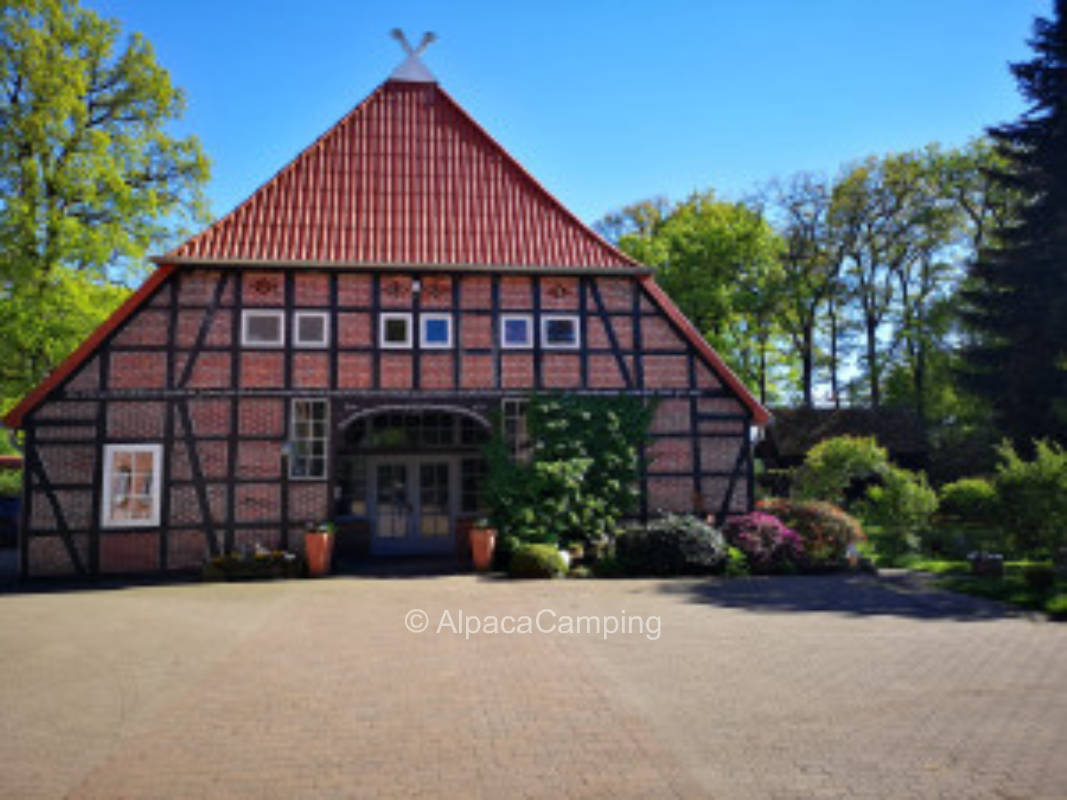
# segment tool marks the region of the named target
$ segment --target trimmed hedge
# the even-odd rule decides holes
[[[616,542],[616,557],[621,568],[631,575],[700,575],[716,571],[725,561],[727,549],[723,535],[710,525],[690,515],[667,514],[641,527],[631,528],[620,535]]]

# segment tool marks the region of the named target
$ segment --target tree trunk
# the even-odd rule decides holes
[[[814,333],[813,324],[809,322],[804,327],[802,335],[802,375],[803,405],[809,408],[813,406],[813,352],[814,348],[813,339]]]
[[[880,407],[879,374],[877,359],[877,321],[869,315],[865,318],[867,356],[870,387],[870,404],[872,408]]]
[[[830,370],[831,392],[835,409],[840,409],[840,397],[838,375],[838,328],[836,307],[832,304],[829,311],[830,319]]]

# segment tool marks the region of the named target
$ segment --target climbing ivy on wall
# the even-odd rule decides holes
[[[527,406],[527,429],[530,442],[529,459],[514,460],[499,423],[486,450],[489,472],[486,484],[486,496],[492,523],[505,535],[532,542],[596,541],[606,535],[613,535],[623,519],[634,514],[640,497],[638,483],[641,445],[645,443],[654,408],[636,396],[532,395]]]

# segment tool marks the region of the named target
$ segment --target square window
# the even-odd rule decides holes
[[[532,327],[533,329],[532,316],[528,315],[502,315],[501,320],[501,345],[505,348],[530,348],[533,344]]]
[[[452,318],[450,314],[422,314],[420,318],[421,328],[421,347],[440,349],[452,347]]]
[[[410,348],[412,344],[412,334],[411,330],[412,318],[411,313],[382,313],[380,319],[380,346],[384,348],[399,349]]]
[[[117,444],[104,446],[104,462],[105,476],[102,489],[103,497],[101,512],[101,524],[105,527],[154,527],[160,524],[160,501],[162,444]]]
[[[317,312],[299,311],[294,314],[295,347],[327,347],[329,338],[329,314],[325,312]]]
[[[242,346],[249,347],[281,347],[284,343],[285,316],[283,311],[277,310],[244,310],[242,314]]]
[[[579,347],[579,340],[578,317],[573,315],[550,315],[542,317],[542,345],[547,348],[567,349],[575,349]]]

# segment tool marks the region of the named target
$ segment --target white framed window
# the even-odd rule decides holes
[[[294,479],[322,479],[326,477],[328,439],[328,402],[324,399],[293,399],[292,404],[289,462],[289,476]]]
[[[453,337],[452,315],[448,313],[421,313],[420,318],[420,343],[423,348],[432,349],[446,349],[452,347]]]
[[[162,444],[112,444],[103,446],[104,476],[101,521],[102,527],[154,527],[160,524],[161,477],[162,467]]]
[[[503,314],[500,319],[500,330],[501,346],[506,349],[524,349],[533,347],[533,316],[528,314]]]
[[[531,455],[531,443],[529,439],[527,420],[528,400],[521,398],[503,398],[502,403],[502,412],[503,434],[514,460],[520,462],[529,462]]]
[[[379,344],[381,348],[390,349],[407,349],[412,347],[412,314],[408,312],[384,312],[380,314],[379,327],[380,331]]]
[[[329,340],[329,324],[330,320],[328,312],[312,311],[296,311],[294,315],[293,328],[294,346],[302,348],[324,348],[328,346]]]
[[[241,342],[243,347],[283,347],[285,338],[285,313],[281,310],[255,310],[247,309],[242,311],[242,337]]]
[[[576,349],[580,346],[579,319],[577,315],[550,314],[541,316],[541,337],[542,347],[549,349]]]

